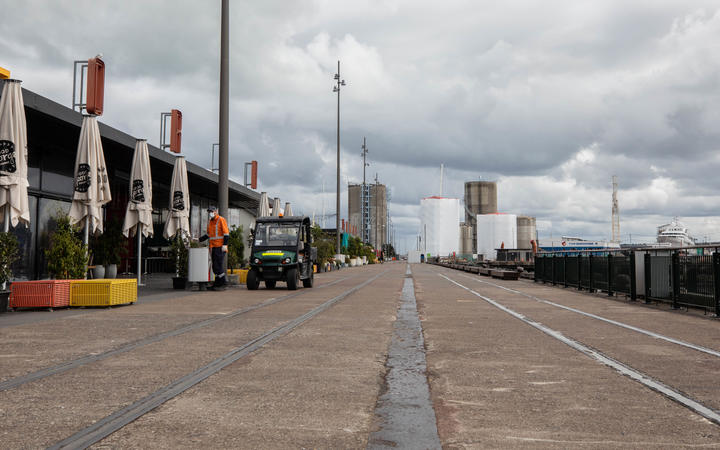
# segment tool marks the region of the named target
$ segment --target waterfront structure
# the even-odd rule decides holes
[[[388,238],[387,188],[384,184],[374,183],[376,184],[348,184],[348,220],[350,224],[350,229],[354,229],[358,231],[364,243],[369,243],[375,249],[382,249],[383,245],[387,244]],[[365,192],[363,196],[363,185],[365,188]]]
[[[598,250],[619,249],[621,244],[615,242],[602,240],[588,240],[578,237],[563,236],[559,239],[540,240],[539,249],[544,252],[582,250]]]
[[[532,249],[532,241],[538,242],[537,241],[536,218],[528,216],[517,216],[517,249]]]

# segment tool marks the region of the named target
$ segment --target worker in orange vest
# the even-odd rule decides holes
[[[208,208],[209,218],[207,229],[207,234],[200,237],[200,241],[209,240],[209,246],[211,254],[212,266],[213,273],[215,274],[215,282],[209,289],[216,290],[224,290],[226,283],[226,276],[224,268],[224,257],[228,250],[229,232],[226,220],[218,214],[217,207],[213,206]]]

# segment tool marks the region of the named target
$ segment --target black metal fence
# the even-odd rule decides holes
[[[670,303],[675,307],[683,306],[703,308],[720,316],[720,255],[717,251],[711,254],[692,254],[688,249],[674,250],[623,251],[602,253],[581,253],[537,254],[535,258],[535,281],[585,290],[606,292],[610,295],[621,293],[629,296],[633,300],[642,295],[647,302],[651,300]],[[645,287],[638,289],[638,278]],[[636,261],[637,257],[645,260]]]

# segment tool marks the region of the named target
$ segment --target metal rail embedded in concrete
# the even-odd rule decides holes
[[[565,336],[560,332],[539,323],[461,284],[442,274],[437,274],[456,285],[470,292],[490,304],[548,335],[564,343],[574,349],[608,366],[653,390],[662,394],[716,424],[720,425],[720,414],[712,409],[674,389],[652,378],[629,366],[583,344],[571,338]]]
[[[263,302],[236,310],[224,315],[195,322],[161,333],[144,338],[98,354],[90,354],[53,366],[30,373],[26,375],[10,379],[0,383],[0,392],[5,391],[30,382],[67,371],[88,364],[106,359],[113,356],[131,351],[135,349],[195,330],[222,321],[301,295],[308,291],[302,291],[279,297],[272,298]],[[322,285],[317,288],[330,286],[345,280],[349,277],[345,277]]]
[[[387,272],[383,272],[334,297],[315,308],[281,326],[275,328],[247,343],[234,349],[226,354],[203,367],[180,378],[163,388],[128,406],[96,422],[92,425],[53,445],[50,449],[80,448],[84,449],[106,437],[171,399],[177,396],[243,357],[259,349],[268,343],[287,334],[297,327],[359,290],[371,283]]]
[[[641,328],[610,319],[574,308],[534,296],[530,294],[493,283],[462,275],[460,275],[466,278],[524,296],[533,300],[582,315],[633,331],[661,340],[675,344],[717,357],[720,357],[720,352],[712,349],[670,337]]]

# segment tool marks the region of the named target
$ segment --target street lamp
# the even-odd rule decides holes
[[[333,92],[337,94],[337,167],[336,190],[336,249],[338,255],[341,251],[340,216],[340,138],[340,93],[341,87],[346,85],[345,80],[340,78],[340,62],[338,59],[338,70],[334,77],[336,84],[333,88]]]
[[[363,141],[362,149],[363,165],[363,180],[361,196],[362,224],[362,242],[367,244],[369,231],[367,229],[367,222],[369,218],[369,213],[368,209],[369,205],[367,207],[365,202],[370,202],[367,195],[366,176],[366,167],[370,165],[366,161],[368,150],[366,143],[366,139],[364,136]]]

